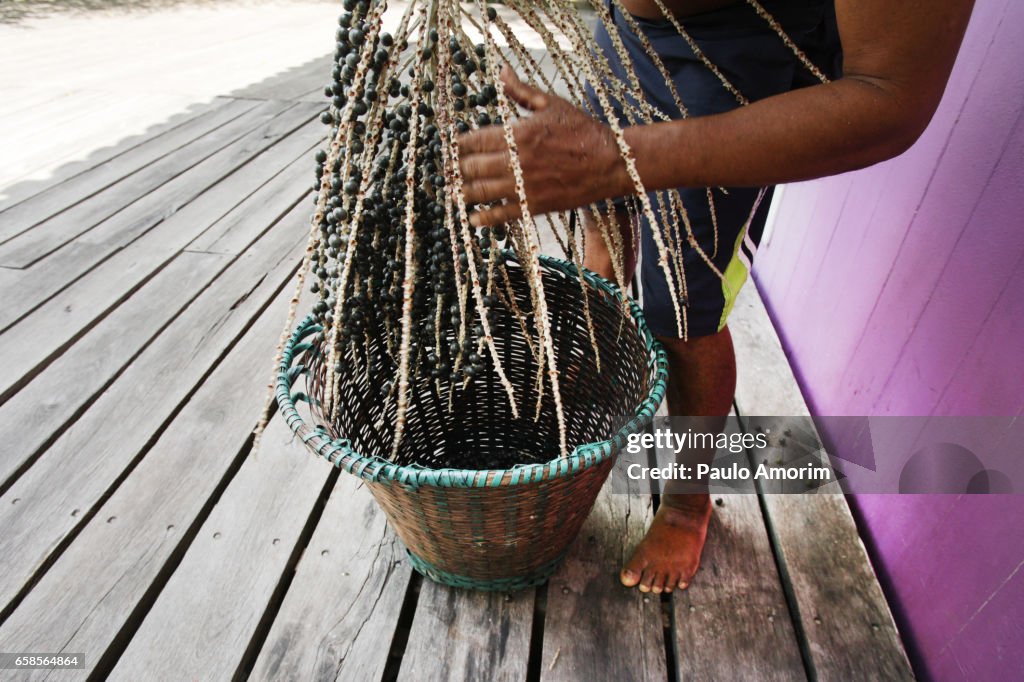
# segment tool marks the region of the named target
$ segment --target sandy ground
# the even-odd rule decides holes
[[[175,2],[168,0],[117,3],[86,0],[39,2],[0,2],[0,166],[0,202],[11,199],[39,181],[60,174],[61,165],[78,163],[94,151],[136,134],[196,105],[328,53],[333,49],[334,25],[341,3],[298,0]]]

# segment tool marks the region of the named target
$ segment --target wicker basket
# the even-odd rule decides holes
[[[563,261],[542,257],[544,285],[549,308],[569,443],[577,445],[568,457],[559,457],[557,414],[548,389],[536,421],[536,363],[516,318],[500,306],[491,331],[520,404],[519,419],[513,418],[505,392],[493,371],[487,371],[463,388],[430,383],[412,388],[403,441],[397,457],[387,461],[393,445],[394,401],[382,399],[371,370],[347,373],[342,379],[340,419],[328,426],[316,409],[324,378],[321,329],[310,317],[300,324],[287,344],[275,391],[279,406],[290,427],[310,449],[348,472],[363,478],[406,546],[413,566],[427,577],[452,586],[490,590],[514,590],[542,583],[552,574],[586,518],[626,438],[649,423],[664,395],[667,364],[663,352],[644,323],[639,307],[630,302],[632,317],[624,315],[619,290],[606,280],[587,272],[589,306],[600,351],[600,373],[583,312],[582,293],[575,267]],[[522,272],[512,260],[508,267],[510,283],[521,309],[529,309],[529,294]],[[306,375],[307,391],[292,393],[293,382]],[[313,405],[306,420],[298,413],[296,401]]]

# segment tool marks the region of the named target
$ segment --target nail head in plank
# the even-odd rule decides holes
[[[658,595],[641,593],[635,588],[626,588],[619,583],[619,573],[625,561],[642,537],[653,516],[650,496],[613,494],[606,484],[563,565],[549,582],[540,680],[666,680],[666,667],[661,607]]]
[[[180,679],[230,679],[240,664],[250,642],[282,578],[290,568],[289,563],[332,468],[328,464],[310,457],[281,418],[270,423],[259,451],[248,456],[220,499],[117,663],[109,679],[134,681],[147,678],[155,671],[172,671]],[[237,406],[224,406],[221,411],[229,413],[238,446],[254,425],[259,412],[267,357],[272,357],[276,339],[275,331],[287,308],[275,304],[269,323],[263,325],[258,339],[252,338],[260,353],[245,352],[244,374],[236,373],[232,379],[248,389],[246,397],[221,383],[216,391],[205,391],[205,407],[211,407],[232,395],[240,400]],[[183,421],[179,445],[168,449],[208,450],[209,446],[189,433],[190,423]],[[191,475],[204,478],[217,472],[188,470]],[[165,467],[160,479],[175,475],[175,467]],[[191,422],[210,423],[197,414],[191,415]],[[80,639],[77,646],[87,648]]]
[[[28,469],[0,499],[0,526],[6,529],[0,537],[0,605],[6,606],[47,560],[53,550],[81,523],[81,515],[92,510],[168,419],[275,292],[290,278],[306,245],[305,229],[297,235],[292,224],[284,223],[241,257],[172,323],[52,446]],[[17,506],[8,503],[14,498],[22,500]]]
[[[821,679],[912,679],[913,675],[889,608],[844,497],[832,494],[764,495],[770,532],[793,594],[815,674]],[[755,286],[749,285],[741,290],[729,323],[736,349],[738,371],[736,402],[740,416],[801,416],[809,414],[790,366]]]
[[[342,471],[307,548],[296,568],[294,577],[260,651],[250,678],[256,680],[334,679],[343,680],[381,680],[411,574],[405,550],[386,521],[384,515],[361,480]],[[307,452],[304,457],[318,459]]]
[[[263,401],[263,372],[276,344],[276,332],[287,308],[287,297],[279,297],[215,369],[150,451],[0,629],[0,644],[13,650],[87,651],[87,670],[63,671],[62,677],[84,678],[112,643],[154,585],[161,586],[165,566],[191,537],[190,529],[201,519],[221,481],[233,473],[237,457],[252,430]],[[222,618],[246,622],[243,610],[248,609],[249,620],[259,620],[255,585],[277,580],[291,552],[285,544],[262,543],[261,533],[294,541],[309,509],[314,504],[327,472],[314,470],[288,445],[291,434],[283,422],[267,433],[267,446],[256,456],[246,457],[167,586],[163,587],[159,604],[171,596],[186,627],[196,628],[205,609],[194,600],[224,581],[244,582],[253,592],[244,592],[230,608],[220,602]],[[204,648],[184,646],[184,637],[168,630],[163,641],[149,654],[176,658],[162,661],[133,679],[151,679],[154,674],[181,673]],[[222,655],[241,657],[246,642],[218,643]],[[237,566],[245,549],[259,545],[259,558]],[[186,578],[187,594],[178,594],[177,585]],[[198,677],[212,676],[209,669]]]
[[[699,571],[687,590],[673,592],[672,600],[677,676],[681,680],[749,680],[754,681],[807,679],[802,658],[756,496],[749,494],[714,495],[713,513]]]
[[[38,375],[0,407],[0,441],[6,444],[0,452],[0,483],[4,482],[66,424],[109,381],[121,371],[135,354],[230,262],[231,257],[219,254],[182,253],[162,271]]]
[[[191,298],[199,294],[227,261],[224,255],[206,258],[182,254],[60,356],[0,408],[0,441],[9,444],[0,455],[0,481],[4,481],[17,467],[57,433],[152,337],[155,332],[176,315]],[[304,189],[297,189],[306,176],[303,156],[268,182],[228,213],[217,225],[230,224],[228,245],[218,239],[217,244],[240,251],[251,246]],[[162,262],[166,253],[173,253],[191,229],[199,228],[203,221],[189,209],[199,207],[197,202],[116,256],[126,255],[130,262],[147,258],[154,263]],[[304,228],[304,215],[299,210],[295,216],[285,216],[286,229],[295,229],[298,235]],[[245,194],[240,182],[226,187],[228,195],[214,203],[225,203],[235,194]],[[159,229],[177,242],[157,240]],[[283,142],[271,149],[276,152],[287,143]],[[232,179],[242,180],[243,171]],[[109,282],[103,282],[103,288],[111,289]],[[116,347],[119,353],[109,352]]]
[[[511,594],[456,589],[425,579],[422,585],[409,637],[401,664],[399,679],[407,681],[453,679],[475,680],[479,679],[516,681],[526,679],[535,596],[535,589],[522,590]]]

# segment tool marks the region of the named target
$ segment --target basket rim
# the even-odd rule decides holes
[[[504,469],[429,468],[418,465],[398,465],[376,455],[367,456],[357,452],[346,438],[331,439],[327,433],[308,424],[299,413],[295,402],[311,400],[302,393],[291,393],[292,384],[305,372],[302,365],[293,366],[295,358],[313,346],[304,339],[323,330],[311,313],[299,323],[285,344],[277,375],[275,394],[280,412],[291,430],[312,450],[336,466],[369,482],[395,482],[407,488],[415,489],[425,485],[439,487],[483,487],[524,485],[572,475],[601,463],[616,454],[625,444],[629,436],[640,431],[653,418],[665,395],[667,385],[668,365],[666,353],[646,324],[642,310],[634,300],[626,299],[648,353],[648,365],[654,369],[653,380],[646,396],[634,411],[633,417],[610,439],[576,446],[566,457],[557,457],[545,463],[523,464]],[[618,285],[582,267],[582,276],[589,284],[621,303],[623,295]],[[575,278],[579,274],[574,264],[551,256],[539,255],[540,260],[545,266]]]

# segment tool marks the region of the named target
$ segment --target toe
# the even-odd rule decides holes
[[[656,594],[660,594],[663,590],[664,584],[664,575],[655,571],[650,587],[652,592]]]
[[[648,562],[644,555],[637,551],[625,563],[620,573],[620,582],[627,587],[633,587],[638,585],[641,581]]]
[[[652,584],[655,577],[656,573],[652,571],[645,571],[639,584],[639,590],[643,592],[650,592],[652,588]]]
[[[689,584],[688,581],[684,578],[683,578],[678,581],[677,585],[680,590],[686,590]]]
[[[644,565],[639,562],[630,562],[620,571],[620,582],[627,587],[633,587],[638,585],[642,579]]]
[[[675,587],[676,588],[680,580],[680,575],[677,573],[670,573],[666,578],[664,582],[664,592],[671,593]]]

